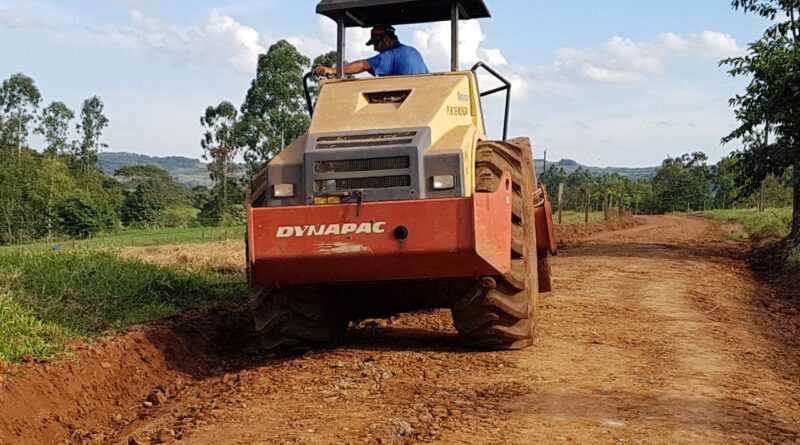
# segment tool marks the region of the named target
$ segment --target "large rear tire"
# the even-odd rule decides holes
[[[453,304],[451,309],[455,324],[463,344],[470,347],[493,349],[520,349],[533,345],[538,315],[538,287],[536,238],[533,201],[536,183],[532,154],[527,138],[508,142],[480,142],[476,151],[476,192],[495,192],[500,183],[500,177],[507,170],[512,176],[513,186],[511,272],[503,276],[485,277],[479,280],[469,292]]]
[[[309,350],[331,348],[340,344],[349,324],[348,320],[334,303],[330,288],[324,285],[312,286],[298,286],[270,287],[254,284],[250,272],[249,255],[250,243],[246,241],[248,282],[250,287],[250,307],[256,330],[260,337],[263,351],[282,355],[305,352]],[[265,163],[257,172],[248,188],[248,203],[254,206],[264,206],[267,200],[266,169]]]

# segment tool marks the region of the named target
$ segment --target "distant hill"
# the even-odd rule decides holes
[[[191,187],[198,185],[212,186],[207,170],[206,164],[197,159],[177,156],[163,157],[150,156],[126,152],[104,152],[99,155],[101,168],[108,174],[112,174],[121,167],[132,165],[155,165],[167,171],[176,181],[186,184]],[[563,159],[555,163],[569,174],[581,166],[589,170],[593,175],[610,174],[616,173],[634,179],[649,179],[655,176],[656,167],[635,168],[617,167],[601,167],[583,166],[573,160]],[[543,173],[543,159],[535,160],[537,172]],[[552,163],[548,162],[548,169]]]
[[[210,180],[206,164],[197,159],[177,156],[159,157],[126,152],[103,152],[99,154],[99,163],[103,171],[111,175],[119,168],[132,165],[155,165],[165,170],[178,182],[193,187],[198,185],[211,186],[213,182]]]
[[[655,176],[657,167],[643,167],[639,168],[617,167],[595,167],[582,165],[573,160],[567,159],[563,159],[554,163],[568,174],[582,167],[589,170],[592,175],[601,175],[605,173],[612,174],[616,173],[631,179],[650,179]],[[544,171],[542,158],[535,160],[537,172],[540,174]],[[549,169],[553,162],[548,161],[547,168]]]

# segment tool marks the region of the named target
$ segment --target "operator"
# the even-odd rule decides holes
[[[377,76],[408,75],[425,74],[429,72],[420,53],[413,47],[401,44],[396,36],[394,27],[390,25],[380,25],[373,28],[371,32],[371,39],[365,44],[368,46],[373,45],[378,54],[374,57],[345,64],[344,69],[345,75],[352,75],[367,72]],[[336,68],[322,66],[318,66],[313,71],[316,76],[331,75],[336,75]]]

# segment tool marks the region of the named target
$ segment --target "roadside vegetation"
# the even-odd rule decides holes
[[[151,264],[136,258],[123,258],[112,251],[92,250],[77,250],[68,252],[51,252],[35,253],[20,251],[0,251],[0,355],[0,360],[11,362],[46,359],[67,351],[67,343],[74,340],[92,340],[107,334],[112,334],[133,325],[148,323],[156,319],[220,301],[241,298],[246,294],[242,277],[238,274],[215,273],[207,269]]]
[[[721,221],[735,221],[740,223],[742,227],[742,231],[737,234],[729,234],[728,239],[733,241],[748,240],[752,240],[757,241],[762,240],[783,238],[789,234],[792,214],[791,208],[771,209],[766,209],[762,211],[754,209],[740,209],[716,210],[701,212],[695,212],[693,215],[699,216]]]

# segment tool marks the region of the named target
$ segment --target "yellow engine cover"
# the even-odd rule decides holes
[[[469,196],[473,188],[475,148],[478,140],[486,139],[479,94],[475,74],[471,71],[422,75],[323,81],[311,124],[309,133],[325,133],[380,130],[427,127],[431,129],[431,150],[450,150],[459,149],[463,151],[465,188]]]

